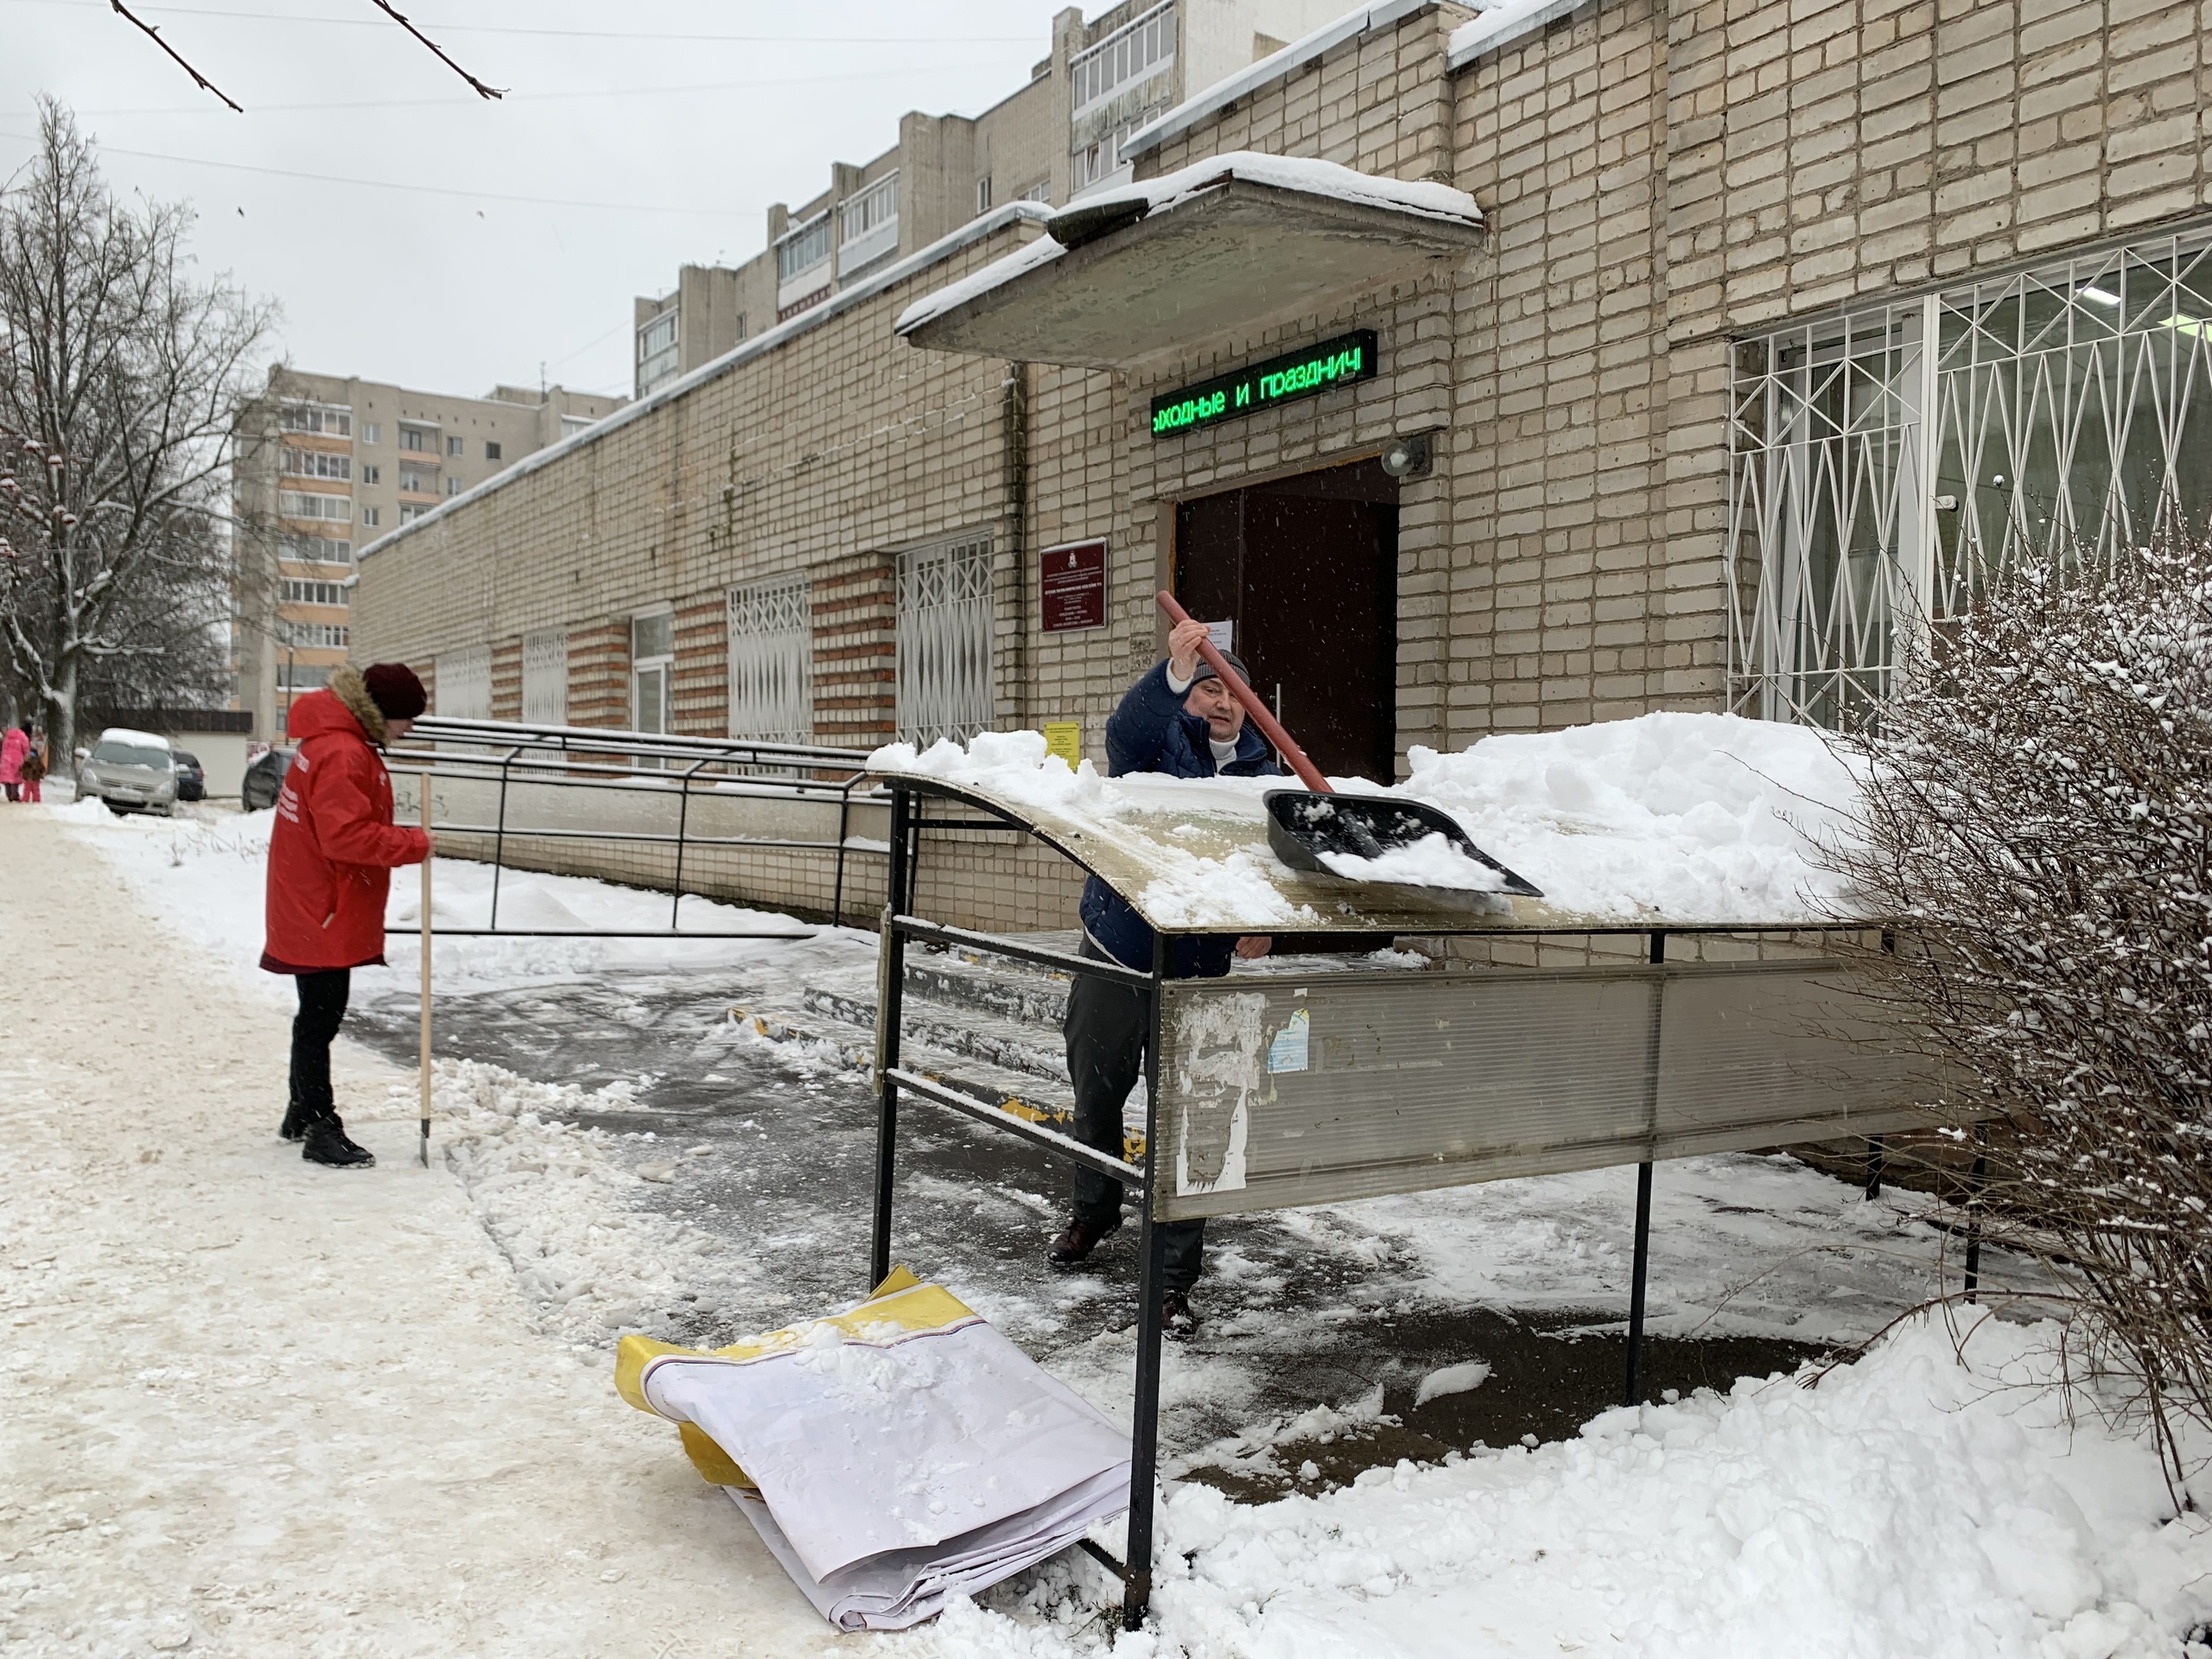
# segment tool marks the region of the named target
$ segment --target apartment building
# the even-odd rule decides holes
[[[569,437],[621,405],[619,397],[499,385],[486,398],[461,397],[279,366],[271,372],[266,396],[241,414],[233,488],[237,556],[233,658],[238,680],[233,706],[253,712],[257,737],[275,741],[293,693],[326,684],[332,669],[348,659],[356,549],[491,478],[521,457]]]
[[[1164,187],[1145,200],[1064,200],[1079,128],[1056,116],[1053,206],[1009,200],[828,294],[515,476],[389,535],[366,550],[356,613],[366,648],[472,687],[478,659],[520,663],[512,686],[557,688],[575,722],[870,744],[1071,721],[1094,760],[1115,698],[1160,650],[1156,588],[1226,624],[1267,694],[1327,772],[1402,776],[1414,746],[1455,750],[1484,736],[1681,709],[1834,723],[1885,695],[1904,633],[1961,613],[1995,572],[2028,550],[2107,550],[2212,512],[2212,175],[2202,135],[2212,15],[2179,0],[1993,0],[1948,9],[1897,0],[1509,0],[1478,10],[1440,0],[1376,0],[1160,111],[1120,141],[1114,160]],[[1066,925],[1075,895],[1052,855],[931,858],[930,912],[1005,927]],[[826,902],[798,861],[731,861],[686,880],[771,902]]]
[[[639,398],[939,239],[969,221],[1008,202],[1064,203],[1084,190],[1126,180],[1131,173],[1118,149],[1135,129],[1185,99],[1185,92],[1214,84],[1332,20],[1340,9],[1337,0],[1128,0],[1089,22],[1072,7],[1054,17],[1050,54],[1035,64],[1027,82],[975,118],[910,113],[901,118],[897,143],[865,164],[832,163],[827,188],[795,208],[782,202],[769,208],[764,252],[738,268],[684,266],[667,295],[634,300],[635,393]]]

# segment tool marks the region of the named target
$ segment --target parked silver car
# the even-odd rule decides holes
[[[178,795],[179,779],[170,744],[156,735],[119,728],[108,728],[89,752],[81,751],[76,788],[79,800],[98,797],[117,815],[136,810],[149,810],[174,816]]]

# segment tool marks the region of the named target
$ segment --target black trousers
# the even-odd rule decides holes
[[[330,1047],[340,1028],[349,999],[350,969],[342,969],[295,975],[299,1006],[292,1028],[289,1082],[291,1100],[317,1116],[335,1111],[330,1074]]]
[[[1148,1031],[1147,996],[1136,988],[1089,976],[1077,976],[1070,993],[1065,1031],[1069,1068],[1075,1091],[1074,1139],[1118,1158],[1125,1154],[1122,1119],[1125,1103],[1142,1075]],[[1201,1274],[1204,1222],[1194,1220],[1159,1224],[1163,1247],[1163,1288],[1188,1293]],[[1105,1225],[1119,1217],[1124,1190],[1119,1181],[1080,1166],[1075,1173],[1074,1207],[1078,1218]],[[1086,937],[1081,954],[1096,960],[1110,960]]]

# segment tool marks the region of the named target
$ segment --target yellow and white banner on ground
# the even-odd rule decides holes
[[[1092,1524],[1128,1507],[1128,1437],[942,1287],[920,1283],[902,1269],[853,1310],[705,1352],[628,1336],[618,1351],[617,1386],[629,1403],[679,1423],[685,1449],[705,1478],[726,1489],[803,1591],[831,1622],[846,1630],[904,1628],[934,1615],[949,1594],[972,1594],[1077,1541]]]

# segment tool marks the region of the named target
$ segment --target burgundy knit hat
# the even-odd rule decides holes
[[[375,664],[365,670],[363,678],[369,697],[378,709],[387,720],[412,720],[423,715],[427,706],[427,693],[416,675],[404,664]]]

